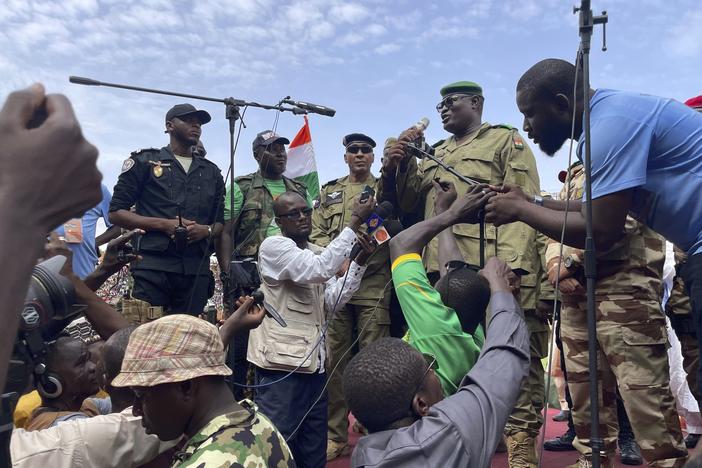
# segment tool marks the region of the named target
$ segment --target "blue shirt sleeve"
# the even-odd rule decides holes
[[[646,123],[620,116],[593,118],[591,123],[592,187],[592,195],[593,199],[646,184],[646,173],[651,142],[653,135],[653,129]],[[584,161],[584,143],[582,140],[578,147],[579,158]]]
[[[107,187],[103,184],[101,184],[102,192],[102,200],[99,206],[100,212],[105,224],[108,229],[112,226],[108,218],[109,214],[109,209],[111,201],[112,195]]]

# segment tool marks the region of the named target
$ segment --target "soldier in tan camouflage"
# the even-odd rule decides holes
[[[628,217],[625,226],[625,236],[609,249],[597,254],[596,306],[598,349],[598,384],[601,397],[600,416],[600,435],[604,442],[604,453],[601,458],[602,466],[612,466],[617,437],[616,391],[618,387],[643,455],[652,467],[682,467],[687,457],[674,400],[669,385],[665,319],[660,303],[664,255],[664,239],[644,225]],[[560,271],[558,267],[559,244],[551,240],[546,257],[547,266],[552,270],[550,276],[560,276],[559,287],[562,294],[561,329],[568,374],[568,383],[573,402],[572,414],[577,436],[573,444],[580,453],[580,458],[573,467],[591,467],[590,430],[589,367],[586,298],[579,266],[582,260],[582,251],[564,245]],[[570,168],[570,199],[581,199],[584,176],[580,164]],[[560,197],[566,199],[567,182]]]
[[[481,182],[499,185],[506,183],[518,184],[529,194],[539,194],[539,178],[534,156],[516,129],[506,125],[493,125],[481,121],[484,99],[481,87],[473,82],[464,81],[448,85],[440,90],[442,101],[436,106],[442,118],[444,129],[451,133],[450,137],[435,144],[435,156],[453,167],[461,174]],[[538,251],[534,247],[536,240],[536,231],[523,223],[514,223],[500,228],[499,234],[494,226],[488,225],[485,230],[485,254],[498,256],[513,268],[521,268],[530,273],[521,278],[521,304],[531,333],[531,378],[525,379],[519,399],[505,429],[511,467],[531,467],[536,465],[535,440],[541,427],[544,389],[542,358],[546,356],[548,339],[548,324],[545,316],[536,310],[541,264]],[[383,187],[393,182],[399,206],[404,213],[423,212],[425,220],[433,216],[435,193],[431,184],[435,178],[454,183],[460,197],[469,187],[431,160],[424,159],[419,163],[402,144],[397,144],[388,153],[383,165]],[[453,228],[457,243],[466,261],[475,265],[479,264],[480,235],[478,224],[457,224]],[[430,279],[438,279],[438,242],[435,238],[425,249],[423,259]],[[400,142],[413,141],[422,136],[418,129],[409,129],[400,136]]]
[[[387,244],[382,244],[367,261],[367,268],[358,290],[343,308],[338,311],[330,323],[327,336],[331,352],[331,370],[338,366],[328,383],[328,438],[327,461],[349,453],[348,438],[348,409],[343,397],[341,386],[341,378],[347,363],[354,355],[346,350],[352,347],[356,335],[360,349],[380,338],[389,336],[390,324],[389,310],[390,294],[390,265]],[[321,189],[319,206],[313,211],[311,242],[325,248],[347,225],[351,217],[354,199],[368,186],[377,192],[379,181],[370,171],[374,158],[375,141],[366,135],[357,132],[344,137],[342,143],[345,149],[344,160],[349,168],[349,175],[324,184]]]

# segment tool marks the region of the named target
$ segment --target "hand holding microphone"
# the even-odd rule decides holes
[[[429,125],[429,119],[424,117],[414,125],[400,134],[397,142],[392,145],[384,157],[383,164],[384,173],[388,171],[393,172],[397,170],[398,166],[405,162],[411,153],[407,149],[407,144],[412,143],[418,146],[423,145],[423,133]]]

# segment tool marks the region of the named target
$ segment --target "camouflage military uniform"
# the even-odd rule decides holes
[[[608,250],[597,254],[596,306],[598,350],[598,383],[600,395],[600,435],[604,441],[605,467],[611,462],[616,446],[618,427],[616,408],[617,386],[643,455],[652,466],[671,467],[684,465],[687,453],[683,441],[674,399],[670,390],[665,319],[660,303],[664,255],[664,239],[646,226],[627,216],[624,237]],[[590,416],[588,339],[586,309],[586,297],[582,295],[562,295],[562,337],[568,372],[568,383],[573,403],[572,413],[577,436],[573,444],[584,457],[590,458]],[[584,178],[581,165],[572,168],[571,199],[581,198]],[[564,246],[563,257],[574,254],[582,256],[582,251]],[[565,186],[562,195],[565,200]]]
[[[273,206],[273,198],[265,184],[263,176],[259,171],[236,178],[235,182],[239,187],[243,195],[243,204],[239,213],[235,213],[232,232],[233,256],[257,257],[260,244],[266,237],[266,233],[269,226],[274,219]],[[299,193],[303,198],[307,198],[305,185],[295,180],[283,176],[283,181],[287,190]],[[225,210],[225,220],[229,219]]]
[[[341,379],[346,365],[354,354],[350,352],[342,356],[352,345],[355,333],[359,335],[359,349],[380,338],[389,336],[390,328],[389,303],[391,286],[387,284],[391,280],[388,242],[380,246],[367,262],[367,268],[359,289],[343,308],[336,313],[334,318],[330,323],[327,335],[331,352],[331,370],[335,367],[341,358],[342,361],[330,379],[328,387],[328,439],[340,442],[346,442],[348,437],[348,409],[344,400],[341,387]],[[370,174],[368,179],[361,183],[351,183],[348,176],[333,180],[322,186],[320,196],[320,204],[314,211],[312,218],[312,234],[309,241],[324,247],[330,243],[350,221],[354,198],[358,196],[367,184],[377,191],[379,180]]]
[[[269,420],[259,412],[254,404],[246,399],[240,402],[241,410],[216,417],[206,425],[193,437],[189,440],[180,452],[176,453],[172,466],[182,468],[188,467],[211,468],[242,467],[246,468],[273,467],[279,468],[296,466],[286,442]]]
[[[670,319],[671,325],[680,342],[683,359],[683,366],[687,376],[687,380],[691,393],[698,402],[702,402],[696,376],[699,365],[699,350],[694,323],[692,319],[690,299],[686,292],[682,278],[677,273],[673,280],[673,286],[664,310]],[[676,271],[686,262],[686,255],[681,249],[674,247]]]
[[[531,332],[531,342],[532,364],[529,378],[524,380],[523,389],[505,430],[507,436],[526,431],[532,438],[537,435],[542,423],[539,408],[543,407],[543,368],[540,359],[546,355],[548,339],[548,324],[543,316],[535,312],[541,271],[541,263],[538,251],[534,247],[536,240],[536,231],[522,222],[499,227],[499,231],[492,225],[487,225],[485,231],[485,257],[496,255],[514,268],[522,268],[530,273],[521,278],[520,304],[525,312],[525,318]],[[521,186],[526,193],[539,194],[539,178],[534,156],[517,131],[510,126],[483,124],[475,135],[459,145],[453,136],[434,145],[436,157],[442,160],[467,177],[492,184],[512,183]],[[401,166],[396,175],[396,194],[400,208],[407,213],[423,210],[425,220],[433,216],[435,195],[432,185],[433,178],[454,182],[460,197],[469,187],[429,159],[423,159],[418,166],[415,158],[410,158],[405,171]],[[458,224],[453,227],[457,242],[466,262],[479,265],[479,225]],[[426,248],[423,257],[428,272],[438,272],[438,239],[433,239]]]

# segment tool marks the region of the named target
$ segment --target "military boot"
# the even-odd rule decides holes
[[[571,451],[575,450],[573,443],[576,435],[574,429],[570,428],[564,434],[556,438],[552,439],[546,440],[543,445],[544,450],[549,451]]]
[[[580,455],[578,459],[575,464],[569,465],[565,468],[592,468],[592,462],[590,458]],[[600,467],[605,468],[613,468],[613,464],[610,457],[600,456]]]
[[[618,444],[621,462],[626,465],[642,465],[643,461],[640,449],[634,438],[633,433],[620,431],[618,439]]]
[[[537,462],[535,450],[535,438],[524,432],[518,432],[507,437],[508,463],[510,468],[537,468]]]

